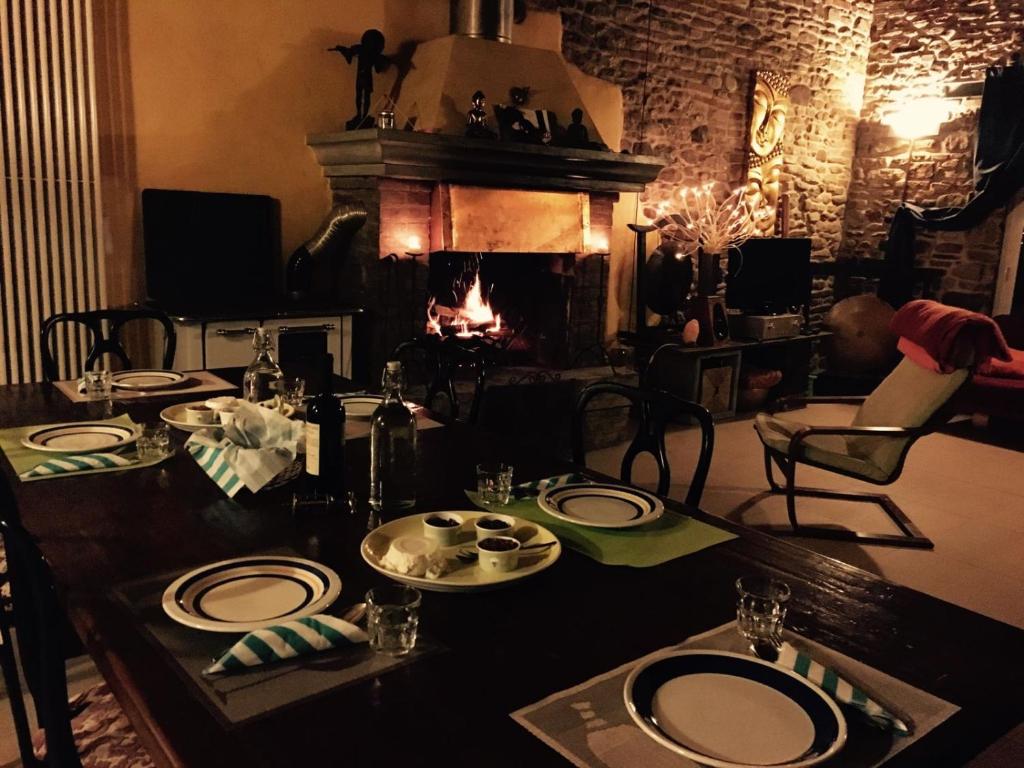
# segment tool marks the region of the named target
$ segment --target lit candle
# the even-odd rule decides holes
[[[592,238],[592,242],[593,252],[601,254],[608,253],[609,247],[608,237],[603,233],[595,233]]]
[[[413,235],[407,236],[406,245],[406,250],[410,253],[420,253],[422,249],[422,242],[419,236]]]

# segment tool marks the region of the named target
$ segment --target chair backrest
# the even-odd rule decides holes
[[[132,363],[122,344],[121,333],[127,323],[139,320],[154,320],[162,325],[164,333],[162,368],[170,368],[173,364],[176,346],[176,333],[172,322],[164,313],[154,309],[138,308],[134,309],[113,309],[58,313],[46,319],[41,330],[41,352],[44,376],[47,381],[56,381],[60,376],[55,350],[56,332],[64,324],[84,325],[88,330],[90,350],[83,366],[83,371],[92,369],[102,355],[109,354],[117,358],[125,368],[132,368]],[[69,376],[74,377],[74,372],[69,372]]]
[[[45,731],[47,751],[47,765],[56,768],[82,768],[72,733],[64,659],[65,655],[62,629],[67,621],[59,601],[49,565],[29,535],[17,520],[14,508],[6,505],[0,511],[0,533],[6,549],[12,595],[14,623],[17,634],[17,649],[21,667],[35,704],[38,722]]]
[[[472,376],[474,389],[466,422],[475,424],[478,418],[485,385],[486,364],[482,354],[470,348],[461,347],[453,341],[434,335],[427,335],[400,343],[392,352],[388,359],[402,362],[411,399],[420,401],[425,407],[454,420],[459,419],[460,407],[455,383],[459,372],[466,371]]]
[[[960,369],[948,374],[927,370],[905,357],[861,405],[852,422],[853,426],[899,427],[907,428],[922,427],[937,421],[936,428],[946,418],[944,408],[956,392],[967,381],[969,369]],[[850,454],[869,461],[889,475],[898,468],[914,439],[906,438],[850,436],[846,438]]]
[[[597,382],[584,388],[578,397],[574,411],[572,428],[573,460],[580,465],[585,464],[584,428],[587,406],[594,398],[603,395],[616,396],[627,399],[635,407],[639,422],[637,432],[622,458],[620,477],[625,482],[631,482],[632,468],[637,456],[646,452],[654,457],[659,473],[657,495],[667,496],[671,481],[671,472],[665,444],[665,432],[668,420],[684,415],[694,418],[698,423],[701,434],[700,448],[685,501],[689,505],[698,507],[710,466],[714,444],[714,426],[710,413],[702,406],[663,391],[639,388],[613,382]]]

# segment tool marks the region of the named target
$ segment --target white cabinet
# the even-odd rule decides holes
[[[257,327],[264,326],[274,330],[275,349],[280,352],[282,344],[300,346],[307,341],[321,350],[324,343],[327,351],[334,356],[334,373],[350,379],[352,374],[352,315],[332,316],[313,316],[292,316],[285,318],[253,318],[222,320],[207,320],[192,318],[173,318],[177,334],[177,344],[174,367],[179,370],[193,370],[247,366],[253,357],[252,339]]]

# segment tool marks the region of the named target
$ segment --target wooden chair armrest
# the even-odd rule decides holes
[[[809,405],[831,404],[861,405],[867,398],[863,396],[786,396],[778,400],[765,411],[770,414],[805,407]]]
[[[789,458],[795,459],[804,441],[809,437],[816,435],[828,435],[878,437],[886,437],[896,439],[907,439],[919,437],[934,431],[928,427],[914,427],[910,428],[896,427],[866,426],[806,426],[797,430],[790,439],[788,454]]]

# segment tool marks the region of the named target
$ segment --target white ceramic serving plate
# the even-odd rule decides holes
[[[133,391],[149,391],[166,389],[179,386],[189,379],[186,375],[178,371],[157,369],[130,369],[113,373],[111,378],[113,387]]]
[[[690,650],[660,656],[638,665],[629,674],[622,689],[628,713],[644,733],[661,745],[696,762],[714,768],[754,768],[761,765],[777,768],[807,768],[829,759],[844,746],[847,735],[846,721],[835,702],[823,691],[794,672],[753,657],[730,652]]]
[[[32,431],[22,439],[22,445],[33,450],[54,453],[68,454],[112,451],[133,444],[139,436],[139,429],[117,424],[98,422],[74,422],[42,426]]]
[[[189,432],[194,432],[204,429],[219,429],[223,427],[219,422],[207,425],[193,424],[186,421],[185,410],[189,405],[204,405],[206,400],[184,403],[180,403],[166,407],[160,413],[160,418],[166,423],[173,427]],[[286,404],[282,416],[291,417],[295,412],[294,407]],[[272,401],[265,401],[270,405],[258,404],[269,409],[274,408]]]
[[[482,571],[476,563],[467,564],[455,559],[460,549],[474,549],[476,541],[474,521],[489,512],[456,510],[431,512],[399,518],[383,525],[370,532],[363,540],[360,551],[363,558],[372,569],[396,581],[428,591],[447,592],[475,592],[500,588],[536,574],[551,566],[560,556],[562,549],[557,537],[544,527],[518,518],[515,534],[524,546],[554,542],[553,546],[535,553],[523,552],[520,557],[520,565],[516,570],[503,573]],[[457,514],[464,519],[458,543],[440,550],[448,561],[450,571],[438,579],[397,574],[382,567],[379,562],[386,554],[391,541],[402,536],[423,536],[423,519],[433,514]]]
[[[340,595],[342,584],[337,572],[323,565],[303,558],[269,555],[237,558],[205,565],[179,577],[166,588],[162,600],[163,609],[170,618],[186,626],[207,631],[240,633],[254,630],[322,612]]]
[[[655,496],[642,490],[607,484],[570,484],[549,489],[541,493],[538,498],[540,508],[557,519],[584,526],[600,528],[628,528],[647,524],[662,516],[664,509],[662,502]]]

